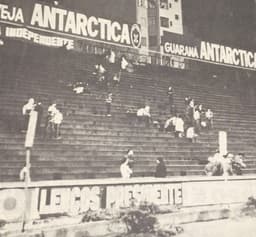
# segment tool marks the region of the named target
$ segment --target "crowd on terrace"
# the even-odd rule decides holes
[[[125,114],[134,114],[136,118],[135,124],[144,124],[147,129],[151,126],[157,128],[160,132],[173,133],[176,138],[185,138],[194,143],[202,131],[207,131],[213,128],[213,113],[210,108],[206,107],[200,103],[196,103],[194,99],[188,96],[184,99],[184,112],[178,112],[175,102],[175,94],[173,86],[170,86],[166,89],[167,93],[169,115],[162,119],[151,115],[151,108],[147,103],[142,107],[135,109],[127,110]],[[112,89],[118,87],[120,83],[123,71],[126,71],[128,67],[131,69],[132,65],[123,54],[119,59],[111,49],[101,56],[95,65],[91,78],[88,78],[84,81],[78,81],[68,85],[75,94],[92,93],[91,86],[93,84],[104,91],[106,94],[104,101],[106,106],[106,116],[111,118],[112,114],[111,108],[112,106],[114,93]],[[23,107],[22,112],[24,116],[23,132],[27,130],[30,115],[32,111],[38,112],[38,117],[37,121],[36,134],[44,138],[50,138],[61,139],[61,126],[63,119],[62,108],[55,103],[50,103],[48,107],[46,117],[43,113],[43,106],[40,100],[36,101],[31,97]],[[209,158],[209,163],[205,169],[207,175],[211,175],[242,174],[241,169],[245,167],[240,153],[240,158],[237,156],[231,159],[229,153],[225,156],[222,156],[222,159],[218,159],[218,155]],[[132,167],[134,162],[133,157],[133,151],[129,150],[123,160],[120,168],[121,176],[127,178],[131,177],[133,172]],[[166,168],[163,158],[158,158],[155,177],[166,177]],[[41,125],[44,118],[45,118],[43,129]]]
[[[24,115],[24,120],[22,132],[26,132],[28,127],[29,121],[30,116],[33,111],[37,111],[37,116],[36,129],[35,133],[40,136],[43,136],[43,138],[48,138],[48,137],[52,138],[61,139],[61,126],[63,119],[63,115],[60,108],[57,108],[57,104],[55,103],[50,104],[48,108],[47,113],[45,120],[44,126],[44,130],[42,131],[41,125],[43,118],[43,108],[42,103],[39,99],[36,103],[34,99],[35,98],[30,98],[27,103],[23,106],[22,111],[23,117]]]
[[[243,153],[238,153],[237,155],[233,155],[233,154],[228,152],[225,154],[221,154],[219,150],[216,150],[216,153],[208,158],[208,163],[205,167],[205,171],[206,175],[211,176],[223,176],[238,175],[242,175],[242,169],[246,167],[246,165],[244,162],[245,154]]]

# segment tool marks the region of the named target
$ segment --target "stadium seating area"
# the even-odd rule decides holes
[[[0,102],[1,113],[0,120],[0,181],[17,181],[19,177],[19,172],[25,163],[24,134],[19,133],[17,128],[22,116],[21,111],[22,107],[29,97],[41,98],[46,112],[50,100],[54,100],[61,106],[64,116],[61,140],[36,138],[31,158],[32,166],[32,180],[71,179],[120,177],[119,168],[121,160],[128,149],[134,149],[135,155],[134,176],[153,176],[156,158],[161,157],[165,159],[169,176],[180,175],[204,175],[203,169],[208,156],[212,154],[218,146],[218,130],[224,130],[228,132],[228,148],[231,153],[246,152],[246,167],[244,174],[256,173],[256,162],[254,158],[256,154],[255,142],[256,126],[254,107],[250,105],[242,105],[236,94],[223,88],[196,83],[190,76],[190,72],[183,72],[167,70],[161,74],[143,69],[139,67],[134,73],[123,73],[120,86],[113,89],[112,117],[105,117],[105,101],[106,92],[92,87],[91,94],[76,95],[66,86],[69,82],[82,80],[91,76],[92,68],[95,62],[95,56],[26,44],[22,42],[10,42],[1,48],[0,71],[1,75]],[[191,143],[184,138],[175,138],[173,134],[162,132],[152,126],[148,128],[134,123],[133,118],[128,118],[126,111],[130,108],[138,108],[146,102],[150,105],[153,118],[168,118],[168,99],[166,93],[169,85],[173,86],[175,93],[174,99],[179,111],[184,112],[184,98],[189,95],[213,110],[214,114],[214,130],[203,132],[196,143]]]

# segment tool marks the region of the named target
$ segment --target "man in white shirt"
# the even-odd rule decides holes
[[[166,121],[164,127],[165,131],[168,131],[166,132],[170,131],[174,131],[174,130],[176,123],[177,118],[176,115],[172,117],[167,120]]]
[[[23,106],[22,111],[22,113],[24,117],[24,123],[22,127],[22,131],[25,132],[27,129],[30,116],[31,111],[33,111],[36,105],[35,102],[36,101],[32,98],[30,98],[27,103]]]
[[[144,121],[147,127],[149,127],[150,121],[151,121],[150,106],[146,106],[143,108],[141,108],[137,110],[137,117],[139,122]]]
[[[232,167],[232,160],[234,156],[232,155],[234,154],[228,153],[225,156],[224,154],[222,160],[221,158],[221,163],[223,170],[223,176],[227,177],[228,176],[233,174]]]
[[[176,120],[175,129],[175,136],[178,137],[182,137],[184,134],[184,122],[180,115],[178,115]]]
[[[220,153],[219,150],[216,150],[216,153],[208,158],[208,163],[205,167],[205,169],[206,175],[211,176],[219,176],[223,175],[223,167],[222,165],[223,157]]]
[[[128,163],[129,163],[129,159],[128,158],[124,158],[124,159],[120,167],[120,171],[122,179],[123,178],[130,178],[132,173],[133,173],[133,172],[129,166]]]
[[[196,141],[197,133],[196,135],[194,127],[189,127],[186,131],[186,137],[193,143],[197,142]]]
[[[115,62],[115,52],[112,50],[110,50],[109,57],[108,56],[109,62],[109,63],[114,64]]]
[[[60,129],[63,119],[63,115],[57,108],[52,118],[51,122],[52,122],[54,126],[55,138],[57,139],[61,139],[61,136]]]
[[[56,106],[56,104],[54,103],[52,104],[48,107],[48,113],[52,115],[50,116],[53,116],[57,109]]]
[[[125,57],[123,55],[121,58],[121,70],[126,70],[126,68],[127,68],[129,64]]]

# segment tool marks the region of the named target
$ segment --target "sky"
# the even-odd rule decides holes
[[[183,0],[183,21],[185,26],[189,31],[194,33],[198,37],[202,39],[218,43],[246,48],[255,48],[255,28],[256,10],[254,0]]]

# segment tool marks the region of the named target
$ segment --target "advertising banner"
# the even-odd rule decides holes
[[[256,195],[256,177],[232,177],[228,180],[222,177],[203,177],[186,179],[178,178],[157,179],[148,177],[150,178],[136,178],[129,180],[120,179],[59,181],[46,181],[30,183],[35,186],[29,188],[28,196],[26,193],[19,182],[16,188],[13,182],[10,187],[0,188],[0,219],[9,222],[21,221],[25,211],[28,219],[35,219],[64,214],[65,215],[74,216],[90,210],[96,211],[102,209],[117,209],[124,208],[145,202],[152,204],[185,207],[239,203],[245,203],[249,197]]]
[[[141,44],[141,32],[139,24],[132,24],[89,15],[85,13],[77,11],[65,9],[54,5],[48,5],[34,2],[31,0],[25,1],[12,1],[10,5],[0,3],[0,23],[9,25],[1,33],[7,37],[21,38],[34,41],[36,43],[47,45],[47,44],[60,46],[58,45],[67,43],[70,48],[72,48],[72,41],[67,40],[71,38],[83,39],[89,39],[101,42],[106,42],[114,44],[121,45],[133,48],[140,48]]]
[[[254,52],[237,48],[233,48],[231,47],[205,41],[201,41],[199,45],[190,45],[172,42],[171,40],[164,40],[163,44],[162,42],[163,52],[166,54],[181,56],[185,58],[193,59],[201,61],[214,63],[224,65],[231,65],[237,67],[243,68],[256,69],[256,52]]]
[[[46,215],[58,213],[66,213],[70,215],[75,215],[91,210],[97,210],[107,208],[116,208],[114,209],[129,207],[132,202],[139,203],[143,201],[150,203],[154,203],[158,205],[173,205],[182,204],[182,193],[181,184],[136,184],[134,185],[118,185],[96,186],[80,186],[56,188],[41,188],[39,194],[39,203],[38,208],[39,215]]]

